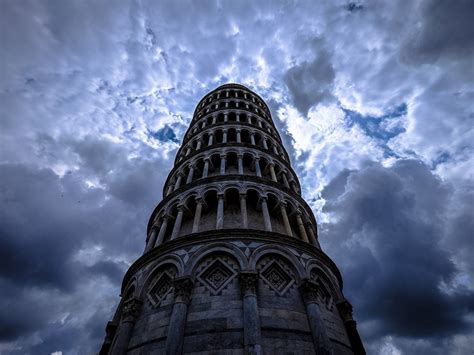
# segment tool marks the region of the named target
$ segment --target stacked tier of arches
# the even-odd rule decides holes
[[[298,194],[301,192],[298,180],[293,170],[270,155],[251,149],[234,146],[227,146],[225,147],[217,147],[194,155],[185,161],[177,165],[169,176],[164,186],[164,197],[168,196],[175,191],[200,179],[216,176],[227,176],[232,175],[251,176],[255,176],[264,180],[273,181]]]
[[[208,147],[222,143],[227,144],[231,143],[236,144],[249,144],[264,150],[270,152],[285,161],[288,161],[287,153],[274,138],[258,129],[242,127],[235,124],[230,124],[223,127],[212,127],[202,132],[191,139],[180,148],[176,156],[176,162],[179,162],[183,160],[188,156]]]
[[[194,233],[224,229],[252,229],[278,233],[310,243],[318,248],[316,223],[309,207],[288,194],[277,188],[248,181],[244,182],[227,181],[210,183],[183,192],[166,202],[159,210],[154,212],[154,221],[150,227],[146,250],[150,250],[166,242]]]
[[[260,129],[272,135],[281,143],[281,139],[275,128],[264,120],[257,116],[241,110],[224,110],[219,112],[206,115],[189,127],[185,135],[183,143],[192,138],[194,134],[198,133],[211,126],[218,125],[225,123],[238,123],[241,125],[249,125]]]
[[[195,116],[200,111],[211,105],[215,104],[215,102],[222,100],[237,99],[244,100],[248,102],[256,105],[269,114],[270,112],[267,106],[257,95],[253,93],[248,90],[242,90],[234,88],[232,89],[228,89],[224,88],[224,89],[214,91],[203,98],[198,105],[195,112]]]

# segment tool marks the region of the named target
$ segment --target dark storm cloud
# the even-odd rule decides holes
[[[459,0],[450,2],[429,0],[424,2],[420,6],[421,17],[419,26],[407,40],[402,52],[402,58],[414,63],[432,63],[440,59],[448,59],[455,60],[463,59],[470,56],[471,60],[474,53],[474,27],[472,23],[472,15],[474,12],[474,3],[469,0]]]
[[[357,171],[344,171],[325,188],[322,196],[328,200],[323,210],[334,215],[336,222],[322,225],[321,235],[330,254],[335,254],[346,278],[346,291],[359,306],[355,313],[365,325],[364,333],[372,339],[387,335],[411,339],[433,339],[471,331],[473,325],[469,318],[474,310],[474,293],[462,285],[455,285],[459,270],[452,261],[453,253],[443,247],[444,241],[456,235],[457,231],[448,227],[451,222],[449,210],[453,206],[465,209],[460,213],[469,214],[472,207],[452,199],[454,195],[453,187],[446,185],[430,171],[428,167],[417,161],[401,159],[388,169],[374,162]],[[463,236],[474,235],[472,228]],[[446,285],[452,285],[451,291],[447,291]]]
[[[290,68],[284,76],[284,80],[291,94],[294,105],[302,114],[306,115],[308,111],[313,105],[324,102],[329,99],[333,98],[333,82],[335,77],[335,73],[331,63],[330,55],[325,48],[322,40],[317,38],[311,41],[311,45],[315,47],[316,57],[310,62],[304,62]]]

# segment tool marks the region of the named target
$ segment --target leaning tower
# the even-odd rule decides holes
[[[153,211],[148,224],[146,246],[143,255],[132,264],[124,277],[120,302],[112,321],[108,323],[100,354],[365,354],[364,349],[352,317],[352,307],[342,294],[342,278],[334,262],[320,249],[315,218],[310,208],[301,196],[301,188],[266,104],[258,95],[242,85],[226,84],[205,95],[198,105],[163,189],[163,199]]]

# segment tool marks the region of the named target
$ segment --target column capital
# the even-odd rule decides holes
[[[220,156],[221,159],[226,159],[226,153],[221,153]]]
[[[224,193],[222,192],[218,192],[217,195],[218,200],[219,199],[223,199],[224,197]]]
[[[125,322],[135,322],[137,318],[140,313],[143,302],[140,300],[136,298],[132,298],[130,299],[125,301],[123,305],[122,314],[122,321]]]
[[[179,203],[176,207],[178,211],[184,211],[185,206],[184,205],[180,203],[180,205]]]
[[[287,203],[286,201],[280,201],[280,205],[286,208],[288,204]]]
[[[266,201],[265,202],[269,199],[268,198],[267,196],[260,196],[260,200],[262,201]]]
[[[313,303],[317,303],[318,301],[318,291],[319,287],[318,283],[308,279],[305,279],[300,283],[299,288],[300,291],[306,304]]]
[[[336,305],[339,311],[344,322],[351,321],[353,320],[353,316],[352,312],[353,312],[352,306],[347,300],[343,300],[343,301],[337,303]]]
[[[247,194],[246,192],[239,192],[240,198],[246,198]]]
[[[257,296],[258,280],[259,275],[258,272],[252,271],[241,271],[239,276],[239,280],[242,294],[244,296],[248,295],[252,295]]]
[[[238,153],[237,156],[238,158],[242,159],[244,154],[242,153]]]
[[[188,304],[190,301],[191,297],[191,293],[194,286],[194,284],[191,278],[189,277],[180,277],[182,278],[178,278],[173,281],[174,291],[175,303],[183,303]]]
[[[204,204],[204,198],[200,196],[196,196],[195,198],[195,202],[200,204]]]

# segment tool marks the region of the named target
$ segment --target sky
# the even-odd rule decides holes
[[[372,354],[471,354],[474,347],[474,184],[473,180],[474,60],[474,2],[465,0],[441,1],[181,1],[63,1],[1,0],[0,4],[1,48],[0,61],[0,354],[90,354],[98,351],[119,298],[122,278],[129,265],[143,253],[148,218],[162,197],[162,187],[197,103],[206,93],[227,82],[238,82],[257,92],[267,103],[302,184],[303,194],[317,217],[321,246],[339,267],[344,279],[344,293],[354,306],[354,315],[367,351]]]

